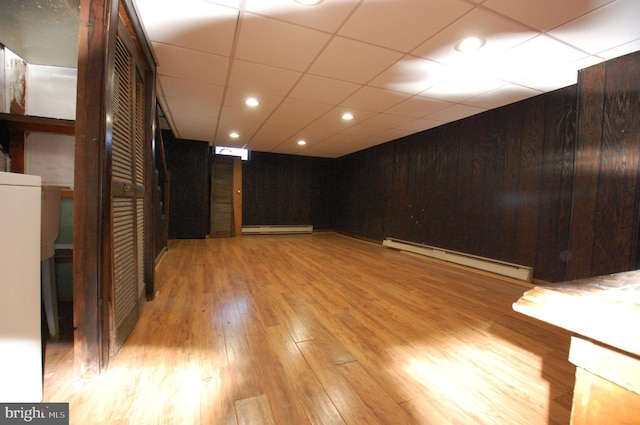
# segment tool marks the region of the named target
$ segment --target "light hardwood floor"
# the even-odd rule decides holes
[[[45,373],[45,401],[70,402],[71,424],[352,424],[357,425],[398,424],[568,424],[575,370],[567,360],[569,333],[514,312],[511,306],[527,288],[505,280],[452,267],[332,233],[316,233],[312,235],[245,236],[228,239],[188,240],[173,241],[157,269],[157,296],[145,305],[139,322],[117,356],[111,358],[107,372],[90,380],[74,380],[71,343],[48,343]]]

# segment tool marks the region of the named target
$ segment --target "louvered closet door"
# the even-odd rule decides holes
[[[138,319],[139,299],[144,290],[143,276],[144,212],[144,81],[133,54],[133,44],[126,33],[119,33],[116,45],[115,68],[112,103],[113,124],[112,129],[112,224],[113,280],[111,302],[111,339],[110,350],[112,355],[117,352],[133,329]]]

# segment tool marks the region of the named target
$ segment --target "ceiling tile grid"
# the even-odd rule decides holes
[[[157,60],[157,92],[164,118],[177,137],[221,145],[242,146],[257,150],[304,155],[338,156],[537,95],[576,83],[578,70],[640,49],[640,0],[340,0],[325,0],[312,7],[290,0],[132,0]],[[27,1],[6,1],[0,15],[0,42],[31,64],[72,67],[77,57],[78,0]],[[467,36],[479,37],[477,50],[462,52],[460,41]],[[248,97],[256,97],[260,103],[255,109],[242,103]],[[346,111],[355,116],[348,122],[339,117]],[[296,142],[303,136],[307,142],[303,147]],[[237,138],[230,138],[231,131],[239,133]]]
[[[211,144],[241,146],[256,150],[301,155],[336,157],[576,83],[577,70],[640,49],[640,3],[636,0],[461,0],[324,0],[316,6],[304,6],[293,0],[187,0],[178,4],[170,0],[134,0],[158,61],[159,102],[177,137],[198,138]],[[480,37],[481,48],[472,52],[460,52],[459,41],[471,35]],[[247,108],[242,102],[251,95],[262,102],[256,109]],[[348,110],[355,117],[346,123],[339,116]],[[229,131],[239,132],[240,138],[230,139]],[[303,147],[296,142],[303,137],[308,142]]]

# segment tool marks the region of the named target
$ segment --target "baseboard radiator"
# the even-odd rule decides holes
[[[382,243],[384,246],[421,255],[485,271],[504,276],[528,282],[532,282],[532,268],[525,266],[509,263],[501,261],[468,254],[429,246],[387,237]]]
[[[242,226],[242,234],[307,234],[313,232],[313,225],[257,225],[253,226]]]

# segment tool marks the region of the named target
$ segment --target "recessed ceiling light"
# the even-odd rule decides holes
[[[344,120],[349,121],[347,120],[352,120],[354,117],[355,116],[351,113],[347,112],[348,113],[345,113],[340,117]]]
[[[316,5],[322,2],[324,0],[294,0],[298,3],[305,6],[311,6]]]
[[[232,132],[228,135],[232,138],[239,138],[239,133],[235,132]]]
[[[465,38],[456,44],[455,49],[461,52],[466,52],[476,50],[480,48],[485,44],[485,40],[483,38],[473,36]]]
[[[257,98],[252,97],[245,99],[245,103],[247,106],[254,107],[258,106],[260,103]]]
[[[307,142],[306,141],[301,139],[302,140],[298,140],[297,144],[303,146],[304,144],[305,146]]]

